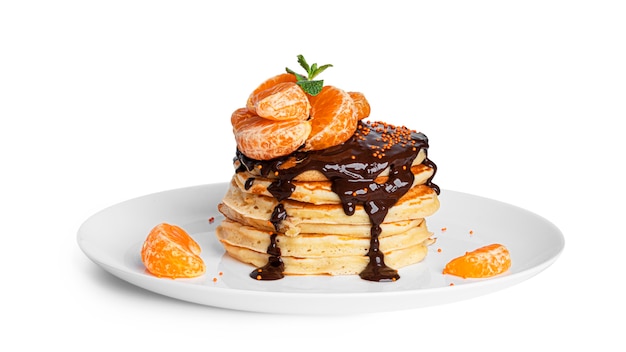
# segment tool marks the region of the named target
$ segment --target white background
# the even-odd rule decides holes
[[[626,9],[621,1],[456,1],[420,2],[336,1],[4,1],[0,3],[0,183],[2,267],[1,312],[3,343],[16,345],[12,350],[62,348],[160,350],[217,350],[225,347],[255,350],[365,348],[392,350],[540,350],[623,346],[624,282],[624,132],[621,126],[626,115]],[[530,210],[552,221],[564,234],[567,246],[557,261],[544,272],[516,286],[481,297],[428,308],[386,313],[327,317],[287,316],[229,311],[177,301],[131,286],[100,269],[83,254],[75,241],[78,228],[93,213],[124,200],[164,190],[227,181],[232,174],[231,161],[235,147],[229,124],[230,112],[243,105],[251,88],[287,67],[296,68],[296,54],[303,54],[312,62],[335,64],[322,75],[328,84],[365,93],[372,106],[372,118],[405,125],[425,132],[431,140],[430,157],[440,166],[436,181],[441,187],[501,200]]]

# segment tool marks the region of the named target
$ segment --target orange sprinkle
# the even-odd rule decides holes
[[[278,176],[279,174],[278,170],[277,172],[276,170],[274,173],[275,176]]]
[[[214,282],[217,282],[218,279],[215,277],[211,280]]]
[[[223,272],[219,272],[218,275],[221,276],[223,275]]]
[[[448,229],[446,227],[442,227],[441,230],[442,231],[444,232]]]
[[[470,235],[473,235],[474,233],[473,229],[472,231],[471,229],[469,232]]]
[[[443,251],[441,250],[443,249],[439,248],[438,247],[437,252],[441,253]]]
[[[262,278],[262,276],[261,275],[257,275],[256,278],[257,280],[261,280]]]
[[[450,283],[449,286],[454,286],[454,283]]]

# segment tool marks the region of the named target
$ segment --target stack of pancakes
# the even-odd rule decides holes
[[[394,270],[423,260],[427,253],[427,247],[434,242],[424,220],[439,209],[438,187],[431,182],[437,168],[427,157],[427,141],[407,155],[404,150],[412,146],[396,146],[404,149],[395,154],[388,148],[386,157],[393,159],[396,154],[405,157],[400,161],[364,157],[371,149],[375,139],[357,138],[356,133],[352,142],[333,151],[325,151],[324,160],[338,159],[336,164],[318,163],[319,167],[305,166],[310,156],[306,153],[268,162],[251,160],[239,153],[234,163],[237,170],[218,209],[226,217],[216,230],[217,236],[229,255],[240,261],[262,268],[267,265],[271,258],[279,259],[283,274],[302,275],[337,275],[360,274],[374,261],[384,261],[383,265]],[[372,179],[363,179],[365,174],[372,174]],[[328,169],[342,169],[334,173]],[[377,207],[386,209],[377,212]]]

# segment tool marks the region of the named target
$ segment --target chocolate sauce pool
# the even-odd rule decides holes
[[[318,151],[297,152],[285,157],[263,161],[248,158],[237,150],[236,158],[241,164],[237,172],[256,169],[264,176],[275,179],[267,190],[280,202],[286,199],[293,193],[295,187],[292,183],[295,177],[306,171],[316,170],[324,174],[332,182],[332,189],[340,198],[345,214],[353,215],[357,206],[361,205],[369,216],[371,227],[370,247],[368,251],[369,263],[360,274],[360,278],[371,281],[394,281],[399,279],[398,271],[387,266],[384,261],[384,255],[379,247],[380,226],[383,222],[389,210],[412,186],[414,180],[411,165],[421,150],[428,151],[428,139],[424,134],[401,127],[379,122],[368,122],[360,121],[354,135],[344,144]],[[249,276],[261,280],[273,280],[282,278],[284,266],[280,257],[280,250],[274,233],[271,238],[271,243],[267,250],[269,257],[268,264],[253,271]],[[271,220],[278,233],[278,224],[287,217],[284,207],[280,203],[273,212]],[[439,194],[439,187],[431,182],[437,170],[436,165],[426,157],[423,163],[435,171],[425,184]],[[378,183],[374,180],[389,167],[389,176],[386,182]],[[245,182],[248,189],[253,183],[255,178],[250,178]]]

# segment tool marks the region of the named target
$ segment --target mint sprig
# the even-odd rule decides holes
[[[320,66],[316,63],[309,65],[306,61],[303,55],[297,55],[298,62],[302,68],[306,71],[306,75],[299,74],[289,68],[285,68],[287,72],[296,76],[297,80],[297,84],[308,94],[312,96],[315,96],[321,92],[323,85],[323,80],[314,80],[314,78],[328,68],[333,66],[330,64]]]

